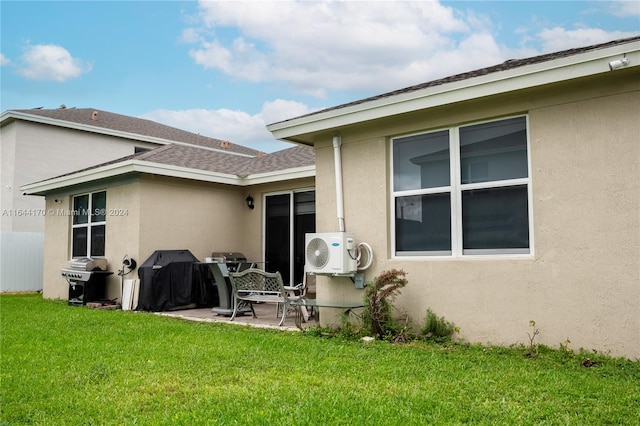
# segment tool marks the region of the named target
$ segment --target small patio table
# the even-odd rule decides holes
[[[302,330],[302,307],[311,307],[315,308],[320,307],[343,309],[345,314],[348,315],[355,309],[364,307],[364,302],[351,302],[329,301],[324,301],[313,299],[299,298],[301,299],[289,300],[289,305],[294,307],[296,312],[295,319],[295,323],[298,328]]]

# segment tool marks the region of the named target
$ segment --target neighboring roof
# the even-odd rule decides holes
[[[38,182],[22,186],[20,190],[29,195],[44,195],[48,192],[93,181],[134,173],[145,173],[218,183],[242,186],[315,176],[315,151],[312,147],[298,146],[269,154],[264,154],[254,157],[246,157],[194,146],[170,144],[148,151],[132,155]]]
[[[610,72],[608,62],[625,56],[630,59],[630,66],[638,66],[640,62],[640,36],[636,36],[600,44],[521,59],[506,61],[500,64],[408,87],[376,96],[370,97],[268,125],[267,127],[277,139],[298,143],[313,144],[312,133],[418,110],[491,95],[601,73]]]
[[[171,143],[194,145],[229,152],[252,156],[258,156],[260,152],[253,149],[226,141],[196,134],[148,120],[90,108],[70,108],[62,107],[57,109],[43,109],[39,108],[15,110],[8,110],[3,113],[0,121],[4,122],[9,119],[19,119],[91,132],[104,134],[163,145]]]
[[[275,172],[290,169],[315,165],[315,151],[312,147],[298,146],[273,153],[250,158],[236,156],[223,153],[206,151],[193,147],[174,145],[167,146],[133,156],[136,160],[148,162],[188,168],[232,175],[243,178],[253,175]]]

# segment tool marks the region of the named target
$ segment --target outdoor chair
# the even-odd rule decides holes
[[[284,288],[288,293],[288,300],[294,300],[304,298],[306,298],[307,294],[308,286],[308,277],[310,274],[305,270],[303,277],[303,282],[298,284],[294,286],[284,286]],[[303,311],[303,317],[305,321],[309,318],[306,307],[302,307]],[[276,313],[277,317],[281,308],[284,306],[278,303]],[[311,276],[311,278],[315,281],[315,276]]]
[[[233,312],[231,320],[234,320],[240,306],[248,304],[255,319],[257,317],[253,308],[253,303],[259,303],[257,302],[282,304],[284,307],[279,325],[282,326],[286,317],[288,300],[290,300],[289,291],[285,289],[280,272],[271,273],[257,268],[252,268],[239,272],[229,272],[229,278],[232,286],[233,296]]]

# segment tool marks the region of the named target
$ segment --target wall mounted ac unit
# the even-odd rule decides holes
[[[321,275],[349,275],[355,273],[357,269],[356,250],[355,239],[353,233],[340,232],[335,233],[310,233],[305,235],[305,261],[307,270],[311,273]]]

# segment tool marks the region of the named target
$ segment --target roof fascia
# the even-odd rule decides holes
[[[107,165],[100,167],[21,186],[21,191],[26,195],[45,195],[46,193],[77,185],[85,184],[88,182],[108,179],[132,173],[144,173],[214,183],[227,184],[237,186],[246,186],[315,176],[315,166],[309,166],[289,169],[280,171],[250,175],[246,177],[189,168],[165,164],[134,160],[128,160],[123,162]]]
[[[144,173],[188,179],[210,182],[221,183],[236,185],[240,184],[241,179],[234,175],[219,173],[176,166],[142,161],[138,160],[128,160],[126,161],[58,177],[43,181],[21,186],[21,191],[26,195],[44,195],[48,192],[75,185],[84,184],[88,182],[106,179],[131,173]]]
[[[315,177],[315,173],[316,169],[314,164],[311,166],[307,166],[282,170],[273,172],[269,172],[250,175],[243,179],[242,185],[245,186],[284,181],[311,177]]]
[[[248,158],[255,158],[254,155],[240,153],[182,142],[133,133],[110,129],[78,123],[31,114],[18,111],[9,110],[2,113],[0,117],[0,123],[2,123],[10,118],[38,123],[99,134],[161,145],[166,145],[171,144],[192,147],[210,151],[233,155]]]
[[[640,40],[632,42],[524,66],[449,83],[381,98],[357,104],[268,125],[267,129],[273,134],[276,139],[291,142],[302,142],[299,136],[386,117],[489,96],[597,74],[610,72],[608,62],[614,59],[618,59],[623,55],[630,59],[630,66],[638,66],[640,62]]]

